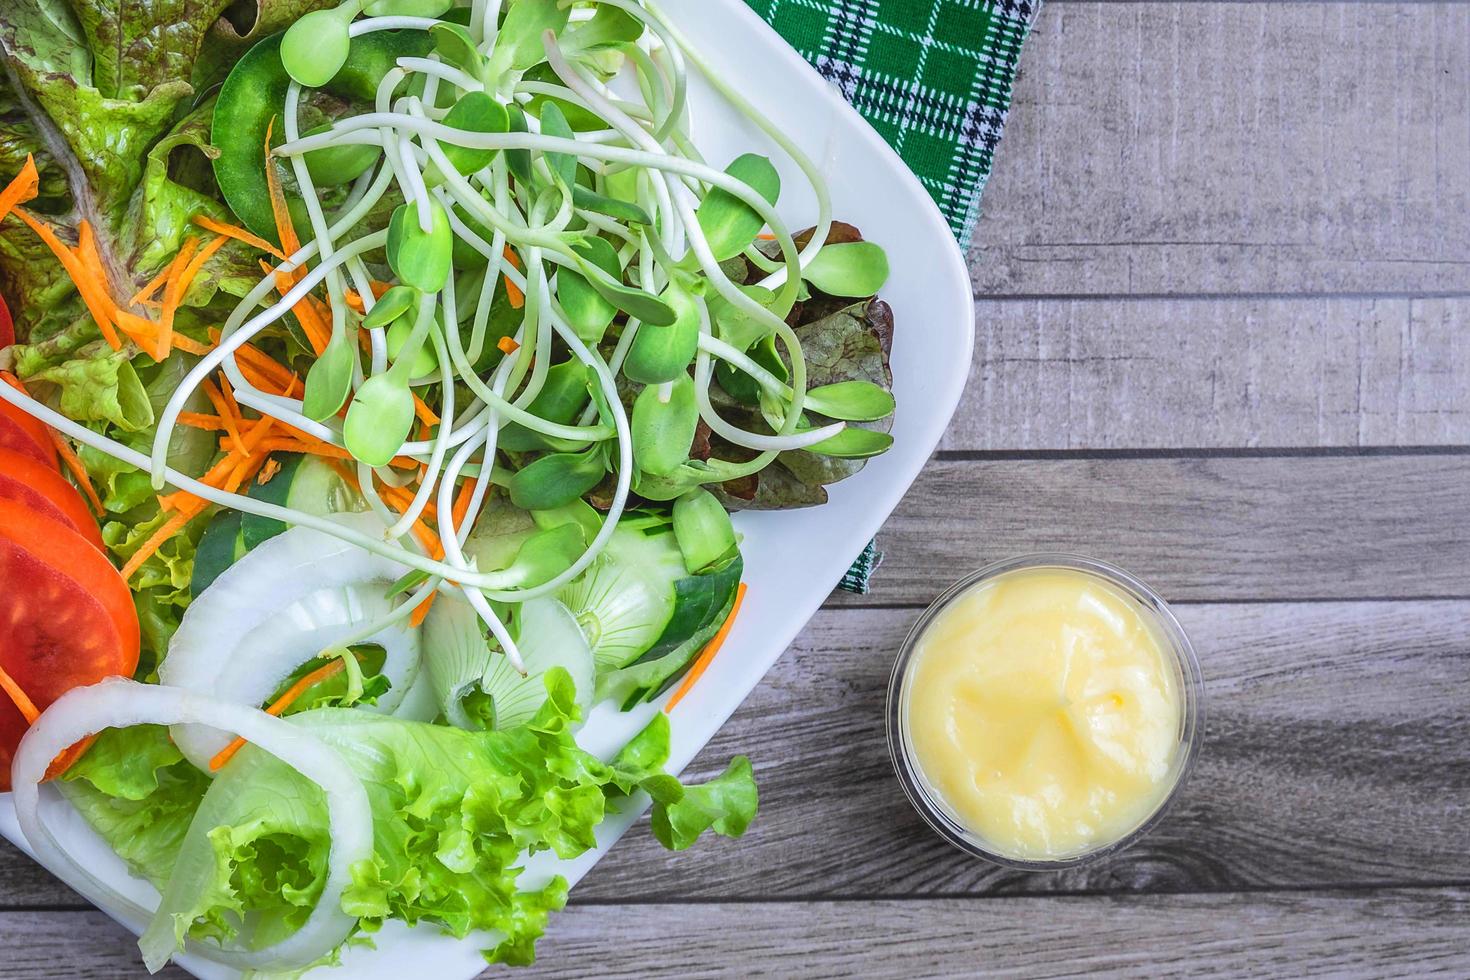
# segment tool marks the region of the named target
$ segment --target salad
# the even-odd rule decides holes
[[[732,511],[810,506],[890,446],[892,312],[877,296],[889,274],[884,250],[834,218],[820,168],[712,68],[650,0],[391,0],[208,2],[120,7],[81,0],[23,0],[0,24],[0,295],[0,515],[0,790],[10,790],[24,835],[48,866],[69,867],[90,897],[149,921],[139,948],[153,971],[182,950],[247,972],[294,973],[333,962],[391,920],[470,938],[492,963],[525,964],[567,889],[554,864],[594,849],[607,814],[651,802],[654,837],[679,851],[707,832],[740,837],[758,807],[751,764],[741,756],[706,784],[688,785],[666,772],[675,707],[718,653],[748,586]],[[781,151],[707,161],[695,137],[691,66]],[[160,897],[144,909],[78,862],[57,833],[57,793]],[[588,715],[635,710],[653,718],[626,746],[600,756],[585,751]],[[808,183],[812,226],[798,232],[782,220],[782,166]]]

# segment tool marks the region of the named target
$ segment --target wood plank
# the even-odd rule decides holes
[[[1465,445],[1470,437],[1470,299],[1432,298],[1258,298],[977,300],[975,355],[967,391],[942,447],[949,450],[1008,450]]]
[[[1394,976],[1463,975],[1470,966],[1470,894],[1461,888],[1355,893],[1180,896],[1112,899],[1030,898],[800,903],[631,905],[575,907],[554,919],[533,967],[515,972],[518,977],[600,978],[776,976],[901,978],[975,975],[1039,977],[1073,975],[1135,976],[1144,973],[1207,975]],[[25,913],[0,913],[0,942],[7,950],[6,976],[89,978],[145,977],[128,936],[98,913]],[[181,979],[185,974],[171,968],[156,976]],[[504,969],[489,969],[482,977],[507,977]]]
[[[927,603],[963,572],[1000,558],[1035,551],[1072,551],[1104,558],[1129,568],[1174,600],[1231,600],[1468,595],[1465,569],[1470,567],[1470,455],[1316,456],[1052,459],[937,459],[927,467],[878,538],[887,558],[874,580],[873,596],[848,602]]]
[[[1463,4],[1323,3],[1297,4],[1079,2],[1044,5],[1025,54],[1005,137],[987,193],[972,258],[976,294],[1094,294],[1467,291],[1470,269],[1470,224],[1450,218],[1470,211],[1470,9]]]
[[[574,891],[575,901],[880,897],[1041,892],[1181,892],[1354,884],[1470,881],[1464,826],[1470,811],[1470,716],[1465,713],[1465,692],[1470,689],[1470,601],[1187,605],[1175,607],[1199,652],[1206,681],[1206,743],[1193,777],[1160,828],[1131,849],[1094,865],[1055,874],[1028,875],[977,862],[939,840],[911,809],[891,772],[883,720],[887,683],[894,657],[919,610],[825,610],[695,762],[698,773],[716,773],[734,753],[751,756],[762,792],[760,816],[741,842],[715,841],[674,856],[661,851],[644,828],[631,833]]]
[[[0,912],[0,948],[5,950],[0,976],[29,980],[117,980],[148,977],[132,935],[108,917],[97,911],[23,911],[19,912]],[[167,980],[187,980],[191,974],[170,964],[152,977]]]
[[[654,962],[668,975],[684,977],[770,976],[900,978],[945,976],[1247,975],[1304,976],[1463,974],[1470,966],[1470,899],[1462,890],[1361,895],[1254,895],[1115,900],[1064,899],[950,900],[802,904],[625,906],[574,909],[553,927],[531,976],[642,978]]]
[[[724,905],[677,905],[576,908],[554,925],[529,976],[643,978],[655,963],[662,974],[683,977],[771,976],[897,978],[986,975],[1015,977],[1182,975],[1217,976],[1402,976],[1463,975],[1470,967],[1470,898],[1463,889],[1365,894],[1197,896],[1102,901],[1076,898]]]

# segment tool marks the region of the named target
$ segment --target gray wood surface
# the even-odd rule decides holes
[[[747,836],[669,857],[637,829],[583,883],[543,944],[538,976],[859,976],[1135,974],[1405,976],[1470,974],[1470,331],[1470,4],[1119,2],[1050,0],[1023,57],[1023,72],[970,260],[977,297],[976,352],[969,389],[948,438],[879,540],[887,555],[872,596],[831,601],[694,765],[710,773],[736,752],[752,756],[763,791],[762,814]],[[1206,746],[1193,779],[1165,823],[1139,846],[1096,866],[1052,876],[1014,874],[972,862],[935,840],[902,801],[887,762],[880,714],[891,657],[922,605],[969,567],[1020,552],[1052,549],[1092,553],[1132,568],[1174,600],[1199,649],[1207,681]],[[142,974],[128,937],[8,846],[0,846],[0,977],[122,977]]]

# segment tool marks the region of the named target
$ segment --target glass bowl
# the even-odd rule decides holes
[[[1162,596],[1125,570],[1090,557],[1045,553],[1020,556],[988,565],[958,581],[928,606],[906,638],[892,670],[887,696],[886,725],[890,755],[900,783],[909,801],[937,834],[966,853],[1006,867],[1031,871],[1061,870],[1116,853],[1136,842],[1163,818],[1185,781],[1197,757],[1203,737],[1201,672],[1190,640]],[[962,824],[927,781],[908,744],[907,684],[918,642],[938,614],[958,598],[985,583],[1014,572],[1038,569],[1072,570],[1097,577],[1135,600],[1157,631],[1178,672],[1175,679],[1182,698],[1177,746],[1168,775],[1169,787],[1155,808],[1120,839],[1101,842],[1084,850],[1042,860],[1017,858],[1000,852]]]

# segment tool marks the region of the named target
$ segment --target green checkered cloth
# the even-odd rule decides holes
[[[1037,0],[745,0],[819,71],[836,85],[851,104],[890,142],[933,196],[962,246],[967,247],[1004,125],[1020,50],[1041,2]]]
[[[979,212],[980,201],[1004,127],[1020,50],[1040,4],[1038,0],[745,0],[826,78],[833,82],[852,105],[888,140],[932,195],[963,248],[967,246]],[[866,594],[882,555],[871,542],[838,586],[845,591]]]

